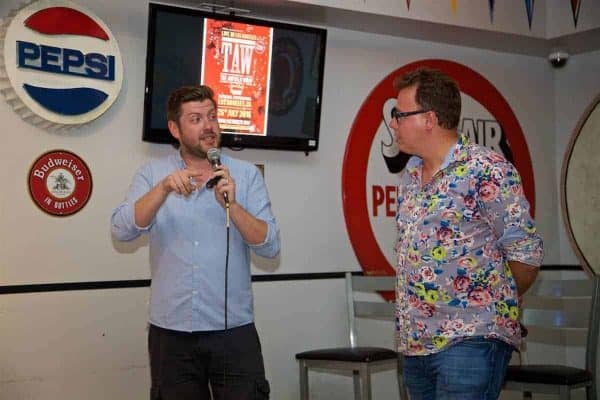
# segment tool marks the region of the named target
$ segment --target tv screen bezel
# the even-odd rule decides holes
[[[153,128],[151,123],[152,109],[152,95],[154,71],[156,24],[157,12],[167,12],[202,18],[208,18],[266,26],[270,27],[314,33],[320,37],[320,60],[318,80],[318,93],[315,112],[315,137],[309,138],[274,136],[260,136],[254,135],[222,133],[221,138],[221,146],[236,149],[250,148],[299,151],[309,152],[318,151],[320,131],[321,114],[327,30],[320,28],[293,24],[275,21],[244,17],[227,14],[213,13],[197,9],[154,3],[149,3],[148,29],[147,36],[146,64],[142,140],[146,142],[172,144],[177,143],[176,139],[171,135],[165,123],[165,128]]]

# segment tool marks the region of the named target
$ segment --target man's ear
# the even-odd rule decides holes
[[[178,124],[174,121],[170,120],[168,122],[168,128],[171,134],[175,139],[180,140],[180,133]]]
[[[438,124],[438,119],[436,113],[433,111],[429,111],[424,115],[425,119],[425,126],[428,131],[432,131]]]

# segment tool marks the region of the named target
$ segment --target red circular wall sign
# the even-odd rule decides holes
[[[92,179],[90,171],[87,165],[80,157],[73,153],[65,150],[53,150],[39,156],[30,168],[28,179],[29,192],[34,202],[42,211],[55,216],[69,216],[81,210],[89,200],[92,189]]]
[[[349,236],[353,249],[362,268],[369,275],[394,275],[395,270],[388,261],[378,245],[369,217],[367,197],[367,172],[370,150],[378,129],[382,122],[379,116],[386,100],[397,97],[393,87],[393,81],[396,76],[404,74],[419,67],[429,67],[443,71],[457,82],[461,91],[479,102],[500,124],[507,137],[513,156],[513,162],[521,176],[525,194],[531,206],[532,216],[535,211],[535,192],[532,163],[523,132],[517,119],[508,103],[496,88],[484,77],[475,71],[461,64],[446,60],[430,59],[410,63],[392,72],[376,86],[362,104],[352,125],[346,146],[342,170],[342,195],[344,215]]]

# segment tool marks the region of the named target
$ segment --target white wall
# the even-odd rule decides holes
[[[111,27],[119,42],[125,67],[124,85],[121,95],[109,111],[88,126],[63,135],[48,133],[21,121],[5,102],[0,109],[9,132],[13,132],[14,146],[4,146],[0,152],[4,167],[0,175],[7,186],[16,190],[2,193],[3,218],[0,222],[0,234],[5,238],[0,279],[6,284],[142,279],[148,277],[146,240],[142,239],[129,243],[114,243],[108,233],[108,221],[112,210],[122,199],[134,172],[145,159],[171,151],[170,146],[144,143],[140,141],[146,32],[146,4],[139,2],[117,7],[110,0],[103,8],[91,0],[87,0],[89,6]],[[556,242],[557,223],[554,217],[557,211],[554,163],[546,161],[554,152],[553,142],[546,135],[553,130],[552,121],[545,116],[553,113],[552,92],[552,70],[544,59],[336,29],[330,29],[324,83],[320,151],[306,156],[302,153],[249,150],[236,153],[238,157],[265,165],[265,174],[275,213],[281,228],[283,244],[280,260],[264,268],[280,273],[338,271],[359,268],[349,243],[342,211],[340,179],[346,139],[356,113],[365,98],[377,83],[396,68],[413,61],[426,58],[443,58],[460,62],[480,72],[496,86],[511,106],[523,129],[532,157],[537,195],[536,209],[539,229],[549,243]],[[26,188],[26,174],[34,159],[48,150],[57,148],[71,150],[83,158],[91,169],[94,185],[90,202],[81,212],[66,218],[51,218],[33,206]],[[557,263],[560,258],[557,246],[547,246],[546,263]],[[36,235],[13,235],[15,226],[35,227]],[[47,254],[41,265],[38,254]],[[24,247],[36,250],[24,253]],[[88,257],[99,253],[103,257]]]
[[[330,28],[327,54],[320,151],[307,157],[300,153],[248,150],[233,155],[265,165],[267,184],[282,231],[283,249],[279,262],[274,265],[276,273],[339,271],[360,269],[348,241],[342,213],[340,183],[343,154],[350,125],[363,99],[384,76],[404,64],[423,58],[443,58],[460,62],[480,72],[496,86],[510,104],[523,129],[532,157],[537,193],[537,223],[546,243],[546,263],[574,262],[558,221],[557,176],[567,132],[590,100],[574,100],[581,93],[591,100],[597,88],[598,53],[574,57],[564,70],[554,72],[543,59]],[[146,38],[147,1],[78,0],[105,21],[116,36],[123,54],[125,77],[121,96],[107,113],[88,126],[65,135],[50,134],[21,121],[5,102],[0,102],[0,113],[6,145],[0,148],[0,179],[4,188],[0,196],[0,285],[73,281],[93,281],[148,278],[147,248],[143,240],[132,245],[113,243],[108,229],[111,210],[122,198],[134,171],[147,158],[165,153],[170,147],[140,142]],[[146,397],[149,380],[145,350],[146,342],[147,288],[0,295],[0,398],[31,399],[137,399]],[[274,400],[298,398],[297,367],[293,355],[300,350],[346,343],[343,280],[255,282],[255,309]],[[31,163],[40,154],[55,147],[70,150],[83,157],[93,172],[94,188],[90,202],[80,213],[66,219],[46,216],[34,206],[27,193],[26,178]],[[352,397],[349,378],[315,373],[312,388],[316,399],[344,399]],[[391,375],[385,374],[374,381],[376,399],[396,398],[396,386]],[[377,342],[392,344],[392,326],[370,334]],[[17,0],[0,2],[0,16],[18,4]]]

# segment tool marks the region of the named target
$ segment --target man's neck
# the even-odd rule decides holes
[[[445,160],[448,153],[456,144],[458,136],[456,131],[446,130],[442,130],[439,135],[436,135],[435,144],[431,146],[429,152],[422,157],[423,164],[422,165],[422,176],[423,184],[427,183],[440,168]]]
[[[202,158],[198,156],[183,150],[180,150],[180,154],[187,168],[205,170],[213,170],[207,158],[205,157]]]

